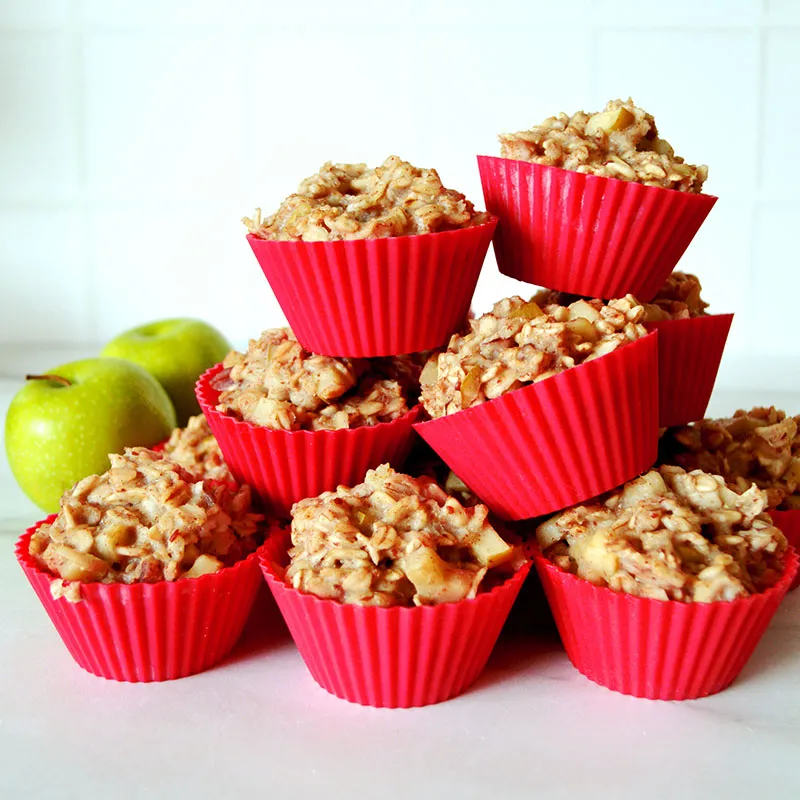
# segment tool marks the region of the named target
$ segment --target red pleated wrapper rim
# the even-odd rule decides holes
[[[473,599],[433,606],[384,608],[340,603],[301,592],[287,585],[283,579],[287,534],[282,532],[271,537],[261,558],[262,570],[299,651],[314,680],[331,694],[354,703],[376,707],[405,708],[429,705],[445,701],[465,692],[483,670],[531,566],[528,560],[504,583]]]
[[[658,444],[658,335],[651,333],[606,355],[474,407],[415,425],[415,429],[471,490],[496,514],[505,519],[524,519],[550,513],[603,493],[640,474],[656,461]]]
[[[649,302],[659,291],[718,199],[709,195],[693,194],[505,158],[477,156],[487,209],[501,219],[493,240],[499,271],[513,278],[560,291],[609,299],[632,293],[641,301]]]
[[[662,321],[645,325],[649,330],[658,330],[659,370],[659,426],[664,427],[682,425],[704,418],[714,385],[733,318],[733,314],[721,314],[684,319]]]
[[[444,232],[385,238],[326,242],[271,241],[248,235],[248,241],[298,341],[311,352],[338,357],[369,357],[404,354],[443,346],[466,316],[498,220],[493,218],[485,224]]]
[[[534,561],[568,656],[578,671],[596,683],[623,694],[650,699],[679,700],[699,698],[720,692],[734,681],[746,664],[778,608],[798,569],[798,556],[791,547],[787,552],[784,574],[777,584],[765,592],[728,602],[686,603],[636,597],[601,587],[562,570],[538,552],[534,554]]]
[[[397,420],[353,429],[310,431],[284,431],[271,429],[235,419],[216,410],[218,393],[211,385],[211,380],[224,368],[218,363],[199,378],[195,388],[198,401],[228,465],[236,479],[251,486],[267,507],[268,511],[281,518],[287,518],[294,502],[335,489],[340,484],[353,485],[361,482],[368,470],[387,462],[397,469],[401,468],[409,453],[414,435],[413,426],[422,410],[419,404]]]
[[[53,522],[55,514],[28,529],[18,541],[15,550],[17,560],[67,648],[78,665],[91,674],[115,681],[150,682],[177,679],[204,671],[218,663],[232,650],[242,631],[261,583],[257,551],[230,567],[197,578],[154,583],[124,584],[81,583],[81,602],[73,603],[64,598],[54,599],[49,588],[55,576],[41,569],[28,551],[31,536],[40,525]]]
[[[794,509],[792,510],[772,510],[769,512],[775,525],[783,532],[790,546],[800,553],[800,509]],[[790,591],[796,589],[800,584],[800,570],[789,588]]]

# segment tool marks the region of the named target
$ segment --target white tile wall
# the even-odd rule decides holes
[[[0,237],[2,257],[2,288],[0,292],[0,342],[18,341],[24,337],[24,341],[47,343],[90,340],[94,333],[91,308],[86,288],[90,283],[85,250],[85,235],[83,215],[78,210],[43,208],[39,210],[0,208]]]
[[[241,142],[242,66],[239,47],[225,34],[172,32],[148,33],[133,32],[91,33],[84,38],[83,81],[85,89],[82,121],[85,138],[88,199],[95,205],[156,207],[177,211],[187,201],[196,206],[219,206],[235,195],[237,188],[239,151]]]
[[[366,0],[307,0],[301,4],[260,0],[141,0],[135,4],[102,0],[15,0],[0,4],[0,342],[99,343],[130,325],[165,316],[199,315],[219,326],[236,342],[284,320],[244,240],[239,218],[259,204],[268,211],[326,159],[379,161],[393,151],[421,165],[437,166],[446,182],[481,202],[475,154],[496,152],[496,133],[528,126],[556,111],[596,107],[612,96],[630,95],[656,115],[662,131],[686,158],[711,164],[708,189],[721,198],[681,265],[701,275],[714,309],[738,311],[730,346],[733,357],[762,353],[766,334],[772,350],[798,357],[800,345],[792,335],[795,299],[800,293],[792,236],[800,220],[800,193],[786,157],[800,148],[797,87],[800,82],[800,3],[796,0],[672,0],[668,4],[620,0],[572,0],[566,20],[562,5],[548,0],[411,0],[401,4]],[[476,296],[476,308],[525,287],[499,275],[490,256]]]
[[[79,96],[75,72],[75,56],[70,36],[60,31],[47,30],[11,32],[7,30],[0,32],[0,137],[0,201],[13,207],[22,204],[43,209],[57,203],[68,209],[77,199],[79,192],[79,130],[76,117]]]
[[[800,96],[797,91],[800,86],[800,29],[770,29],[765,36],[763,122],[760,132],[763,137],[762,143],[763,187],[768,196],[784,199],[791,198],[800,199],[800,187],[797,181],[790,180],[787,171],[787,154],[800,150]],[[788,96],[783,89],[787,86],[792,87],[793,93]],[[798,12],[798,21],[800,21],[800,2],[795,2]]]

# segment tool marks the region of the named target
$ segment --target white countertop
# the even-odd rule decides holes
[[[514,798],[518,797],[709,798],[800,798],[800,590],[788,597],[740,678],[726,691],[705,700],[671,703],[627,698],[595,685],[574,671],[554,635],[522,629],[503,634],[482,678],[465,695],[437,706],[412,710],[378,710],[352,705],[326,694],[309,676],[265,589],[240,643],[223,664],[203,674],[164,684],[118,684],[88,675],[74,664],[14,559],[13,545],[23,528],[43,516],[18,490],[3,458],[0,477],[0,798],[211,798],[253,795],[280,798]],[[800,413],[800,386],[787,386],[785,371],[771,383],[761,375],[749,388],[719,388],[708,412],[716,415],[767,401]],[[0,407],[2,414],[20,382],[0,378]],[[30,368],[45,368],[63,359],[38,352]]]

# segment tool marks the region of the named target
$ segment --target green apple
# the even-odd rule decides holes
[[[23,491],[42,509],[51,513],[57,511],[61,494],[87,475],[103,473],[109,466],[108,453],[118,453],[128,446],[152,446],[168,438],[176,423],[174,408],[164,388],[142,367],[124,360],[112,358],[90,358],[60,366],[41,376],[28,376],[27,383],[12,399],[5,422],[5,442],[7,457],[13,473]]]
[[[178,425],[184,427],[190,416],[201,412],[193,389],[197,378],[210,367],[223,360],[232,347],[219,331],[207,323],[193,319],[170,319],[150,323],[124,332],[107,344],[100,355],[126,359],[140,365],[152,374],[167,391],[175,407]]]

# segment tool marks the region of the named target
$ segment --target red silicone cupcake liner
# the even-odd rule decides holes
[[[463,411],[415,425],[417,431],[463,481],[495,514],[506,519],[524,519],[552,512],[605,492],[643,472],[656,461],[658,442],[658,394],[657,335],[650,334],[604,356]]]
[[[682,425],[704,418],[711,395],[733,318],[733,314],[721,314],[646,324],[648,330],[658,330],[659,370],[659,426],[664,427]]]
[[[422,411],[418,404],[403,416],[393,421],[359,428],[328,431],[288,431],[274,430],[235,419],[216,410],[218,392],[211,387],[211,380],[223,369],[221,364],[210,369],[200,377],[196,385],[196,394],[211,429],[219,444],[225,460],[236,479],[251,486],[272,513],[279,517],[287,517],[293,504],[300,499],[316,496],[341,484],[353,485],[362,481],[367,470],[388,462],[399,470],[409,453],[414,436],[413,425]]]
[[[487,209],[501,219],[493,240],[499,271],[513,278],[557,290],[594,297],[615,298],[630,293],[646,303],[656,295],[701,226],[717,199],[710,195],[693,194],[498,157],[477,156]]]
[[[507,581],[474,599],[434,606],[407,608],[385,608],[344,604],[300,592],[283,582],[287,537],[282,531],[268,542],[261,560],[262,570],[301,655],[315,681],[328,692],[351,702],[377,707],[404,708],[429,705],[447,700],[465,692],[482,672],[531,565],[529,560]]]
[[[651,699],[680,700],[704,697],[721,691],[735,680],[752,654],[797,572],[799,559],[793,549],[788,549],[785,571],[780,581],[766,592],[728,602],[686,603],[635,597],[600,587],[562,570],[540,554],[533,557],[556,621],[561,638],[571,662],[584,675],[596,683],[621,693]]]
[[[318,242],[268,241],[249,234],[247,239],[298,341],[309,351],[332,356],[371,357],[417,352],[442,346],[465,319],[497,221],[493,219],[486,224],[445,232],[365,240]]]
[[[792,510],[775,510],[769,511],[775,525],[783,532],[790,546],[800,553],[800,509]],[[796,589],[800,584],[800,570],[797,575],[789,587],[790,591]]]
[[[165,681],[184,677],[206,670],[221,661],[231,650],[240,636],[261,582],[257,551],[231,567],[197,578],[146,584],[115,584],[85,583],[81,585],[81,602],[73,603],[64,598],[54,599],[49,588],[55,577],[40,568],[28,552],[29,539],[39,526],[53,521],[57,515],[52,515],[27,530],[17,543],[15,553],[21,567],[74,660],[87,672],[111,680],[133,682]]]

